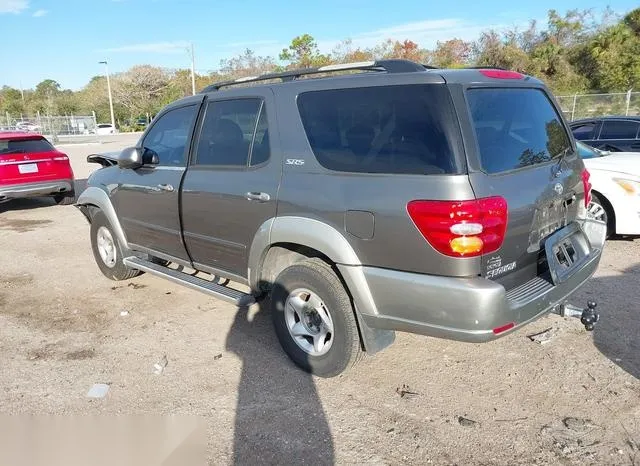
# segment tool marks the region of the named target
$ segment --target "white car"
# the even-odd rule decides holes
[[[40,130],[40,126],[34,123],[27,121],[20,121],[16,123],[15,127],[17,131],[32,132],[36,132]]]
[[[117,130],[113,125],[109,124],[98,124],[96,130],[96,134],[101,135],[116,134]]]
[[[640,152],[606,152],[586,145],[577,141],[578,151],[585,165],[591,176],[589,181],[592,185],[592,201],[588,209],[589,216],[606,222],[608,226],[608,236],[615,235],[640,235]]]

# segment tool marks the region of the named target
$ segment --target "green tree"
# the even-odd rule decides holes
[[[304,34],[294,38],[288,48],[283,49],[279,56],[280,60],[290,62],[291,68],[302,68],[322,66],[330,63],[330,57],[320,53],[315,39],[310,34]]]

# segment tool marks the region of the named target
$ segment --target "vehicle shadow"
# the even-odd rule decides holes
[[[242,361],[242,371],[238,391],[234,437],[233,464],[301,464],[328,465],[334,463],[334,450],[331,432],[311,375],[297,368],[287,357],[279,345],[272,325],[268,298],[257,303],[257,309],[239,308],[226,341],[226,348],[240,357]]]
[[[13,199],[6,201],[0,202],[0,212],[29,210],[54,206],[56,205],[51,197],[35,197],[31,198],[25,198]],[[87,178],[77,179],[75,181],[74,187],[76,198],[87,188]]]
[[[624,270],[622,275],[593,278],[585,288],[580,291],[580,295],[586,294],[588,299],[594,299],[598,301],[598,296],[607,296],[607,300],[598,302],[598,309],[600,313],[600,320],[594,330],[594,343],[600,352],[617,365],[636,378],[640,380],[640,313],[638,307],[638,301],[640,297],[640,288],[638,284],[640,280],[640,264]]]

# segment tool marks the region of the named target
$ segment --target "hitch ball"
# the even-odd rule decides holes
[[[581,317],[581,322],[585,327],[586,331],[592,331],[595,325],[599,320],[599,315],[596,311],[597,303],[593,301],[588,301],[587,308],[583,310]]]

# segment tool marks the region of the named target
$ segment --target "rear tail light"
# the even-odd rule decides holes
[[[587,207],[591,201],[591,193],[592,185],[589,180],[590,180],[590,173],[586,168],[582,170],[581,176],[582,180],[584,189],[584,199],[585,207]]]
[[[473,200],[461,201],[441,201],[417,200],[409,202],[407,206],[408,213],[417,228],[432,247],[442,254],[453,257],[472,257],[490,253],[499,249],[503,243],[506,231],[508,216],[507,202],[504,198],[497,196]]]
[[[485,76],[490,78],[499,79],[523,79],[524,75],[520,73],[513,71],[506,70],[486,69],[482,69],[478,71]]]
[[[53,158],[54,161],[67,161],[68,159],[69,158],[65,155],[66,156],[58,156]]]

